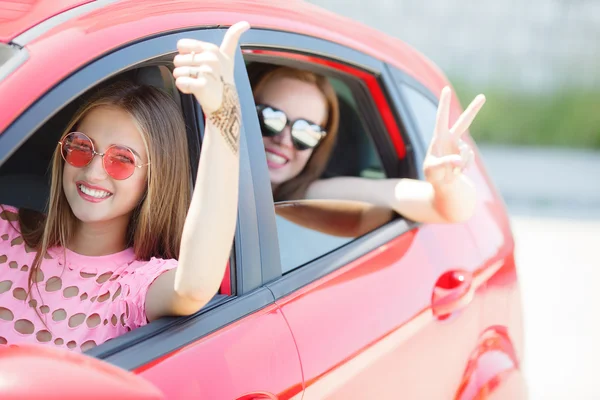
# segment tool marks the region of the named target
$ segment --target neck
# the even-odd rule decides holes
[[[272,192],[275,193],[275,192],[280,185],[272,182],[271,183]]]
[[[110,221],[96,222],[92,223],[79,221],[76,226],[74,234],[67,248],[79,254],[89,256],[99,256],[117,253],[126,249],[127,245],[126,234],[129,221],[129,216],[117,219]]]

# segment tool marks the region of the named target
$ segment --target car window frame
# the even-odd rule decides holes
[[[294,33],[252,28],[240,38],[240,44],[243,50],[252,49],[262,49],[279,50],[342,63],[367,72],[376,77],[390,109],[394,116],[396,125],[405,139],[406,152],[405,157],[409,158],[408,163],[413,165],[416,158],[413,154],[414,130],[406,130],[394,106],[390,89],[391,78],[384,62],[345,46],[314,37]],[[262,275],[270,279],[264,284],[273,294],[276,300],[290,294],[304,286],[329,274],[379,247],[419,226],[419,224],[403,218],[398,218],[391,222],[284,275],[279,256],[279,243],[277,237],[268,242],[262,242],[261,254],[269,253],[277,256],[273,264],[262,265]],[[253,172],[254,180],[270,183],[264,148],[259,151],[251,154],[251,158],[258,158],[253,166],[257,169]],[[373,138],[389,178],[396,177],[401,173],[405,176],[418,176],[416,167],[411,171],[401,171],[397,168],[390,168],[389,161],[381,152],[381,141]],[[269,202],[270,214],[265,220],[261,219],[261,228],[277,232],[272,193],[269,185],[270,204]],[[261,136],[258,119],[255,115],[251,125],[245,127],[248,135]],[[270,256],[271,261],[276,257]]]
[[[188,317],[162,318],[92,349],[85,353],[125,369],[133,370],[196,341],[217,330],[273,303],[274,299],[270,291],[261,287],[262,281],[260,265],[261,261],[255,195],[249,152],[258,145],[262,146],[262,140],[257,137],[254,144],[244,132],[245,120],[248,116],[248,99],[253,100],[240,48],[238,46],[234,74],[242,108],[243,121],[240,148],[240,179],[238,216],[234,244],[235,273],[231,281],[236,283],[235,295],[229,296],[218,295],[198,313]],[[0,135],[0,169],[5,160],[46,122],[68,104],[94,86],[132,67],[138,66],[148,60],[175,54],[177,40],[184,38],[192,38],[219,44],[227,30],[209,27],[189,29],[162,34],[124,46],[95,58],[86,65],[72,72],[56,84],[15,119]],[[199,127],[203,124],[200,108],[196,106]]]
[[[415,137],[415,141],[419,146],[415,150],[415,156],[417,163],[422,164],[425,158],[429,145],[420,130],[417,118],[411,105],[409,100],[400,86],[404,85],[415,91],[431,102],[433,106],[437,109],[439,102],[439,98],[429,89],[423,84],[407,73],[406,73],[394,66],[388,64],[384,65],[387,71],[385,79],[390,90],[390,97],[394,104],[396,109],[396,113],[401,114],[406,116],[406,128],[411,137]],[[419,179],[424,179],[423,171],[419,169],[418,174]]]

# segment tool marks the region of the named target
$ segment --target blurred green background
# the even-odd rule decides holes
[[[600,94],[598,90],[590,90],[575,88],[564,88],[549,92],[520,92],[498,86],[488,85],[480,86],[470,85],[459,78],[454,79],[450,77],[451,81],[464,108],[477,94],[484,93],[487,99],[486,104],[472,124],[471,130],[477,142],[508,145],[557,146],[571,148],[600,149]]]
[[[487,103],[471,126],[471,133],[478,143],[522,146],[579,148],[600,151],[600,0],[430,0],[422,2],[410,0],[306,0],[306,1],[367,25],[399,39],[412,46],[436,63],[449,77],[463,106],[467,106],[476,94],[483,93],[487,96]]]

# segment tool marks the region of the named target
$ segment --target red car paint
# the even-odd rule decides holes
[[[288,399],[359,398],[368,391],[370,398],[446,398],[469,399],[499,396],[512,399],[525,397],[525,385],[520,367],[523,358],[520,296],[514,258],[514,243],[503,203],[486,172],[478,153],[475,166],[467,172],[478,187],[479,199],[476,213],[468,223],[452,225],[422,225],[272,304],[133,371],[162,392],[165,398]],[[0,135],[15,119],[64,78],[95,59],[127,44],[161,33],[204,26],[227,26],[246,19],[252,27],[299,33],[337,43],[383,61],[414,78],[435,94],[449,83],[441,71],[412,48],[373,29],[297,0],[284,2],[235,0],[208,1],[122,0],[67,18],[27,44],[28,58],[0,82]],[[0,10],[5,21],[0,26],[0,43],[8,43],[30,29],[85,6],[87,1],[29,1],[10,14],[4,12],[7,2],[0,1]],[[377,79],[368,73],[324,58],[303,56],[279,50],[270,54],[322,64],[347,72],[363,80],[380,111],[399,159],[406,156],[406,149],[392,110]],[[57,382],[56,393],[60,393],[66,369],[59,361],[46,371],[48,382]],[[454,97],[451,118],[455,120],[462,110]],[[3,398],[15,393],[5,385],[0,385]],[[29,393],[32,399],[44,393],[41,388]],[[230,294],[230,285],[224,284],[220,292]],[[89,362],[85,356],[72,356],[82,363]],[[76,382],[84,390],[89,387],[83,380]],[[264,349],[271,349],[269,358],[262,357]]]

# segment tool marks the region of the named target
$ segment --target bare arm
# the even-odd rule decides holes
[[[233,26],[228,30],[220,49],[214,45],[193,40],[182,40],[178,45],[181,54],[176,57],[175,63],[178,68],[174,71],[178,88],[185,93],[194,93],[207,115],[206,133],[203,143],[195,189],[183,231],[178,267],[162,275],[151,285],[146,298],[146,313],[149,320],[169,315],[188,315],[198,311],[215,295],[222,281],[233,241],[237,215],[239,172],[239,158],[240,108],[233,80],[233,62],[239,37],[249,27],[245,22]]]
[[[363,201],[379,206],[390,208],[409,219],[426,223],[446,223],[461,222],[470,218],[476,207],[476,192],[474,184],[463,172],[473,158],[473,151],[460,137],[465,133],[485,101],[485,96],[477,96],[453,126],[449,129],[450,90],[446,87],[442,92],[436,122],[434,135],[423,165],[426,181],[410,179],[394,179],[374,180],[348,177],[316,181],[308,189],[307,197],[313,199],[339,199]]]
[[[385,224],[393,219],[395,213],[388,207],[378,207],[371,203],[336,199],[322,199],[316,200],[301,200],[277,203],[274,208],[277,215],[297,225],[330,235],[342,237],[359,237]]]
[[[352,177],[343,177],[317,181],[310,186],[307,195],[308,199],[340,199],[366,202],[381,207],[392,209],[401,215],[411,220],[427,223],[443,223],[464,221],[469,218],[475,207],[475,188],[468,178],[461,176],[451,184],[435,189],[433,185],[429,182],[410,179],[393,179],[375,180]]]

